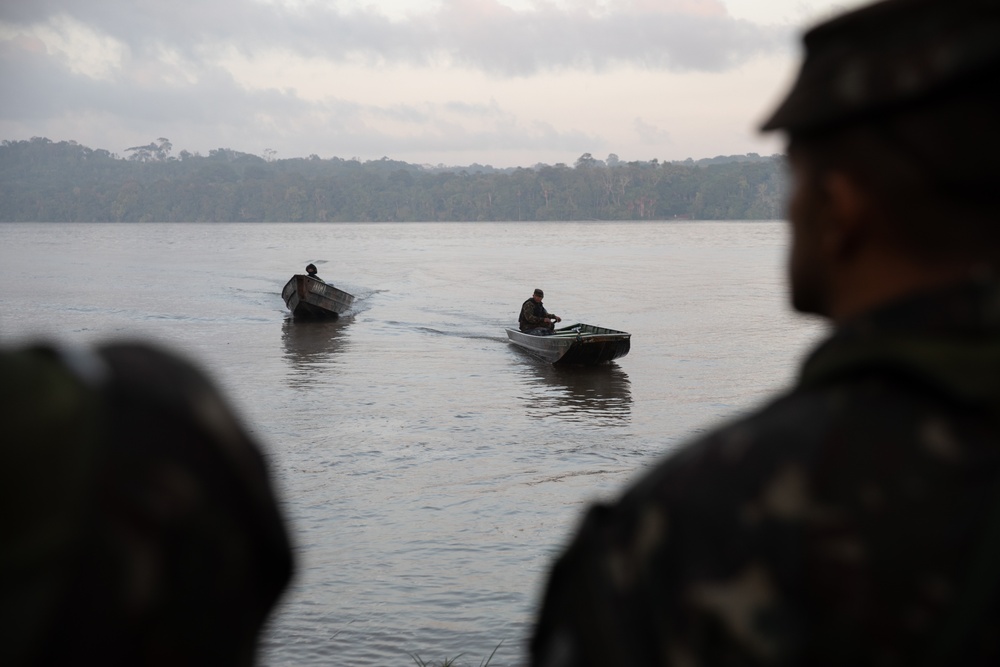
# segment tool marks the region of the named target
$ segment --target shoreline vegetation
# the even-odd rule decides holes
[[[452,658],[446,658],[439,662],[427,662],[420,658],[419,654],[410,654],[411,658],[418,667],[461,667],[457,661],[464,654],[460,654]],[[480,661],[479,667],[488,667],[490,663],[505,640],[501,640],[493,650],[489,656]]]
[[[206,156],[182,150],[176,157],[167,138],[127,149],[125,157],[69,141],[56,142],[36,136],[29,140],[0,142],[0,222],[346,222],[660,220],[771,220],[783,217],[787,180],[783,156],[749,154],[678,162],[622,161],[612,153],[604,161],[584,152],[572,166],[564,164],[504,168],[475,164],[464,167],[418,165],[384,158],[373,160],[310,157],[279,159],[268,149],[260,156],[223,148],[213,150]]]

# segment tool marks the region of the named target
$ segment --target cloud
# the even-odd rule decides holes
[[[498,155],[532,156],[523,165],[566,153],[625,151],[623,136],[639,137],[644,150],[673,143],[659,127],[670,127],[677,138],[688,139],[683,129],[662,118],[636,119],[635,90],[626,90],[623,82],[640,71],[676,82],[705,73],[718,77],[758,57],[780,57],[792,42],[787,29],[733,18],[718,0],[509,0],[441,0],[436,3],[371,4],[301,0],[35,0],[0,4],[0,138],[47,136],[117,150],[165,135],[180,149],[203,151],[221,146],[255,153],[272,146],[284,157],[310,154],[408,157],[460,155],[497,164]],[[646,78],[643,99],[650,105],[649,86],[663,85]],[[684,90],[671,89],[672,99],[683,99]]]
[[[57,116],[83,111],[112,113],[125,117],[139,117],[153,121],[209,122],[231,117],[233,105],[245,108],[266,109],[275,114],[286,113],[301,106],[301,102],[277,91],[248,91],[236,85],[229,75],[217,69],[202,69],[196,82],[176,82],[172,85],[163,84],[163,72],[147,77],[143,76],[143,66],[130,70],[129,76],[114,80],[96,79],[65,67],[54,57],[0,43],[0,118],[22,120],[42,116]]]
[[[532,12],[501,12],[494,15],[468,10],[466,4],[482,5],[492,1],[454,0],[438,15],[430,19],[442,50],[454,62],[481,69],[497,76],[525,76],[544,69],[602,70],[622,64],[676,71],[721,71],[755,55],[777,51],[784,45],[785,33],[781,30],[732,19],[725,15],[666,11],[662,8],[629,7],[613,13],[595,14],[584,9],[570,10],[549,7]]]
[[[652,147],[657,147],[667,145],[673,143],[669,133],[651,124],[646,122],[642,118],[636,117],[633,122],[633,127],[641,142],[645,145]]]
[[[179,148],[237,147],[254,153],[277,144],[283,157],[316,153],[325,157],[360,155],[364,157],[467,153],[471,161],[489,151],[574,150],[577,145],[603,145],[601,139],[571,128],[554,128],[551,124],[521,121],[496,103],[476,104],[454,101],[441,104],[427,102],[379,106],[338,99],[309,102],[286,90],[249,90],[239,85],[224,71],[203,68],[196,82],[178,82],[167,87],[158,81],[134,81],[127,86],[69,71],[56,57],[0,43],[0,131],[17,134],[17,129],[32,127],[26,134],[65,137],[65,133],[49,130],[71,119],[91,119],[106,135],[118,135],[117,147],[109,146],[106,139],[69,135],[91,146],[121,150],[124,146],[144,143],[157,136],[169,136]]]
[[[339,62],[363,58],[372,63],[419,65],[448,64],[478,69],[496,76],[526,76],[547,68],[597,70],[622,64],[682,71],[722,71],[756,54],[771,53],[786,46],[786,30],[731,18],[715,0],[676,2],[635,2],[567,7],[538,2],[529,10],[515,10],[497,0],[446,0],[429,11],[401,18],[391,18],[373,6],[347,11],[321,3],[288,6],[247,1],[206,2],[199,0],[136,3],[129,0],[108,0],[93,2],[37,0],[0,8],[0,22],[23,28],[61,21],[79,26],[111,44],[122,44],[136,60],[157,60],[165,50],[190,59],[203,59],[214,50],[229,46],[249,55],[270,49],[290,50],[303,57],[320,57]]]

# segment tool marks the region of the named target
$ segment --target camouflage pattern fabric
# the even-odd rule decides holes
[[[92,351],[61,352],[45,347],[0,352],[0,407],[3,435],[0,447],[0,521],[5,529],[0,551],[0,628],[4,629],[0,662],[7,665],[96,664],[252,665],[260,628],[292,573],[292,559],[288,538],[260,452],[202,373],[175,356],[143,345],[118,344]]]
[[[806,360],[797,386],[754,414],[731,423],[668,456],[613,504],[592,507],[569,548],[553,567],[531,648],[533,665],[662,665],[687,666],[782,665],[1000,665],[1000,495],[1000,284],[981,282],[919,295],[885,307],[841,327]]]
[[[988,89],[999,85],[997,74],[1000,63],[1000,4],[992,0],[888,0],[868,5],[821,24],[806,33],[803,38],[806,56],[794,85],[785,100],[762,126],[763,130],[783,129],[795,133],[807,133],[894,112],[952,94],[963,87]]]
[[[542,304],[537,302],[532,298],[528,298],[522,305],[519,317],[519,326],[520,330],[526,332],[532,329],[538,328],[551,330],[554,329],[554,324],[549,322],[545,322],[545,318],[556,317],[548,313]]]

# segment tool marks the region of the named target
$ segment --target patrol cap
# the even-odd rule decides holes
[[[533,293],[536,297],[537,296],[544,298],[544,294],[543,290],[536,288]]]
[[[887,114],[977,88],[987,90],[1000,84],[1000,3],[990,0],[884,0],[818,25],[804,35],[805,58],[791,91],[773,114],[761,127],[761,131],[784,130],[793,133],[808,133]]]

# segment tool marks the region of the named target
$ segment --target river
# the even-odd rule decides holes
[[[534,223],[264,224],[0,224],[0,342],[9,345],[40,337],[72,344],[139,336],[180,351],[208,369],[266,451],[295,541],[299,571],[262,640],[262,665],[413,665],[413,655],[431,663],[462,654],[458,664],[478,665],[500,644],[491,666],[520,665],[547,569],[591,500],[614,497],[623,485],[691,435],[757,405],[793,379],[798,362],[824,331],[819,322],[793,314],[786,304],[784,261],[787,230],[783,222],[549,222]],[[545,306],[563,318],[632,332],[629,356],[597,369],[563,369],[540,362],[508,344],[502,328],[515,324],[518,308],[536,286],[545,289]],[[331,324],[290,321],[279,294],[285,280],[315,262],[321,277],[358,297],[350,314]]]

